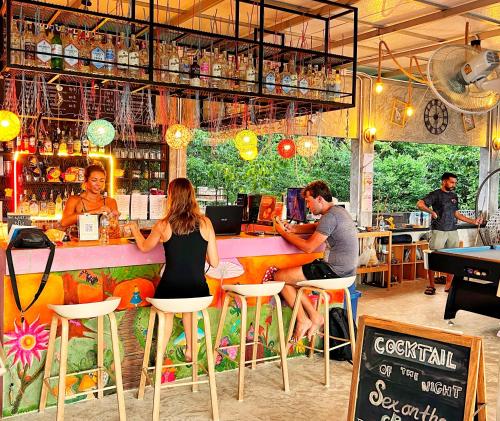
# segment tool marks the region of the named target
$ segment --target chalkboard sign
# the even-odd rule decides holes
[[[30,215],[20,214],[8,213],[7,216],[8,232],[10,232],[10,229],[12,225],[23,226],[31,226],[32,224],[31,218]]]
[[[482,343],[480,338],[429,328],[363,316],[360,319],[352,380],[348,421],[430,421],[468,421],[473,420],[475,411],[479,421],[486,421],[484,369],[484,358],[482,354]]]

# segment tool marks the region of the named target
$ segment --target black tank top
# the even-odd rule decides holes
[[[204,272],[206,254],[208,243],[202,236],[198,229],[186,235],[175,235],[174,233],[168,241],[163,243],[165,254],[165,270],[155,293],[155,298],[188,298],[206,296],[210,295]]]

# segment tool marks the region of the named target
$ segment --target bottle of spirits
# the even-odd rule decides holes
[[[68,192],[69,191],[65,190],[63,199],[62,200],[62,204],[61,202],[62,206],[61,205],[63,211],[66,206],[66,205],[68,198]]]
[[[272,63],[266,62],[264,69],[264,92],[268,94],[275,94],[276,84],[276,74],[274,69]]]
[[[214,56],[212,61],[211,76],[211,86],[213,87],[217,87],[221,86],[222,79],[221,81],[220,77],[222,77],[223,67],[223,61],[220,56],[218,48],[214,48]]]
[[[114,75],[115,73],[116,52],[112,40],[112,35],[107,33],[106,38],[106,42],[104,50],[105,52],[105,59],[106,63],[104,68],[107,75]]]
[[[127,77],[129,68],[129,51],[127,47],[126,42],[125,33],[121,32],[119,37],[117,41],[117,75],[123,77]]]
[[[73,155],[74,153],[74,143],[71,131],[69,131],[67,141],[67,151],[68,155]]]
[[[11,62],[14,64],[22,64],[21,62],[22,52],[21,54],[22,44],[22,35],[19,28],[20,21],[14,19],[11,24],[11,42],[10,40],[11,46]]]
[[[237,69],[237,79],[236,83],[238,87],[239,90],[245,91],[246,89],[246,73],[247,63],[245,58],[243,54],[241,54],[238,58],[236,65]]]
[[[29,203],[29,214],[32,216],[38,216],[39,212],[39,206],[35,194],[33,194],[30,202]]]
[[[83,135],[81,146],[81,151],[83,156],[87,156],[89,152],[89,143],[90,143],[86,135]]]
[[[309,80],[306,71],[304,67],[302,67],[300,74],[298,78],[299,93],[300,97],[307,98],[309,95]]]
[[[342,83],[340,74],[340,70],[336,70],[335,73],[333,88],[333,97],[336,99],[340,98],[342,90]]]
[[[39,215],[42,216],[47,216],[47,207],[46,192],[42,192],[41,197],[41,199],[38,205],[39,207]]]
[[[50,68],[52,48],[47,36],[46,30],[40,26],[37,41],[36,49],[37,63],[36,65],[43,68]]]
[[[45,136],[43,148],[45,154],[52,154],[53,150],[52,145],[52,140],[51,140],[49,135],[48,134]]]
[[[51,50],[52,54],[51,59],[51,69],[56,70],[63,70],[63,48],[61,36],[61,32],[56,25],[52,36],[51,43]]]
[[[101,216],[100,217],[100,233],[99,237],[101,245],[105,245],[109,244],[109,218],[107,212],[103,212]]]
[[[60,146],[59,138],[59,134],[56,130],[54,133],[52,145],[53,152],[53,156],[57,156],[59,152],[59,144]]]
[[[190,67],[190,76],[189,74],[190,80],[190,85],[199,87],[201,85],[200,72],[200,66],[198,63],[198,54],[196,53],[193,57],[193,61]]]
[[[225,89],[229,88],[230,89],[239,89],[238,84],[237,86],[238,75],[235,64],[234,56],[230,55],[228,59],[226,67],[226,71],[224,77],[229,78],[227,79],[222,81],[222,85]]]
[[[292,88],[293,90],[292,83],[291,74],[288,69],[288,63],[287,65],[285,62],[283,71],[281,74],[281,85],[282,94],[288,96],[292,95]]]
[[[289,62],[290,80],[290,91],[289,95],[292,96],[296,96],[297,94],[298,82],[298,76],[296,67],[295,62],[292,58]]]
[[[25,65],[30,66],[36,66],[36,50],[37,48],[35,39],[34,30],[33,24],[29,23],[31,24],[26,24],[24,39],[24,61]]]
[[[24,197],[23,194],[20,194],[19,197],[19,204],[18,209],[19,209],[18,213],[23,214],[23,209],[22,205],[24,201]]]
[[[89,153],[91,154],[95,154],[98,153],[98,146],[93,143],[90,143]]]
[[[176,45],[176,41],[172,42],[172,46],[171,53],[168,60],[169,79],[168,81],[172,83],[179,83],[179,73],[178,73],[180,69],[180,59],[178,54],[178,50]]]
[[[137,44],[135,35],[133,33],[130,37],[129,59],[129,76],[136,79],[139,75],[140,69],[139,48]]]
[[[82,31],[79,36],[79,43],[80,65],[80,71],[84,73],[89,73],[91,70],[91,45],[90,38],[89,34]]]
[[[30,203],[28,195],[26,190],[24,190],[24,197],[22,202],[21,203],[21,213],[27,215],[31,214],[30,213]]]
[[[64,67],[66,70],[75,71],[79,70],[79,53],[80,55],[79,46],[79,42],[77,36],[75,32],[67,35],[66,38],[66,43],[63,43],[64,47]]]
[[[34,134],[31,134],[29,137],[28,152],[31,154],[35,154],[36,152],[36,138]]]
[[[141,41],[140,52],[139,57],[141,69],[140,70],[140,74],[142,79],[147,79],[149,74],[149,50],[147,44],[145,40]]]
[[[167,48],[166,41],[163,40],[159,47],[160,51],[159,59],[160,75],[160,79],[163,83],[168,81],[168,68],[169,54],[167,53],[168,49]]]
[[[67,140],[65,132],[66,131],[62,131],[61,133],[61,137],[59,145],[59,149],[58,154],[61,155],[66,155],[68,151],[67,146]]]
[[[92,46],[91,55],[91,72],[96,73],[104,73],[105,59],[105,52],[103,48],[103,43],[101,37],[97,35],[94,39],[96,43]]]
[[[256,70],[254,66],[253,57],[251,53],[249,53],[248,58],[248,62],[246,70],[246,84],[247,92],[256,92],[256,82],[255,84],[256,76]]]
[[[55,216],[55,204],[54,200],[53,191],[51,190],[49,198],[49,200],[47,203],[47,215],[50,216]]]
[[[74,155],[81,155],[82,151],[82,142],[80,138],[81,137],[76,136],[73,141],[74,142],[73,146],[74,150]]]
[[[207,50],[204,50],[200,60],[199,59],[200,71],[201,86],[206,87],[209,85],[209,80],[211,72],[211,62],[210,57],[208,54]]]
[[[190,72],[191,62],[187,49],[183,48],[181,48],[182,54],[182,56],[180,60],[180,83],[187,84],[191,83],[190,82]]]
[[[63,210],[63,201],[60,193],[58,193],[55,203],[55,214],[58,215],[62,214]]]

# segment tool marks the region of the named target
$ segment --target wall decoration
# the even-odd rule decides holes
[[[394,97],[392,108],[391,117],[390,122],[403,128],[406,124],[406,115],[405,111],[407,106],[407,103],[395,98]]]
[[[471,114],[462,114],[464,113],[461,114],[463,125],[465,132],[471,131],[471,130],[475,129],[475,123],[474,116]]]
[[[437,99],[433,99],[427,103],[424,112],[424,122],[426,127],[429,132],[433,134],[438,135],[442,133],[446,130],[449,121],[448,116],[448,111],[444,103]]]

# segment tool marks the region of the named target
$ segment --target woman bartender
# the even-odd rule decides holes
[[[106,180],[106,170],[100,165],[94,164],[87,167],[85,171],[84,180],[85,191],[76,196],[70,196],[63,211],[61,224],[64,228],[76,224],[78,220],[78,215],[85,213],[94,214],[101,214],[105,212],[117,216],[119,215],[116,202],[113,198],[105,197],[100,193],[104,191]]]

